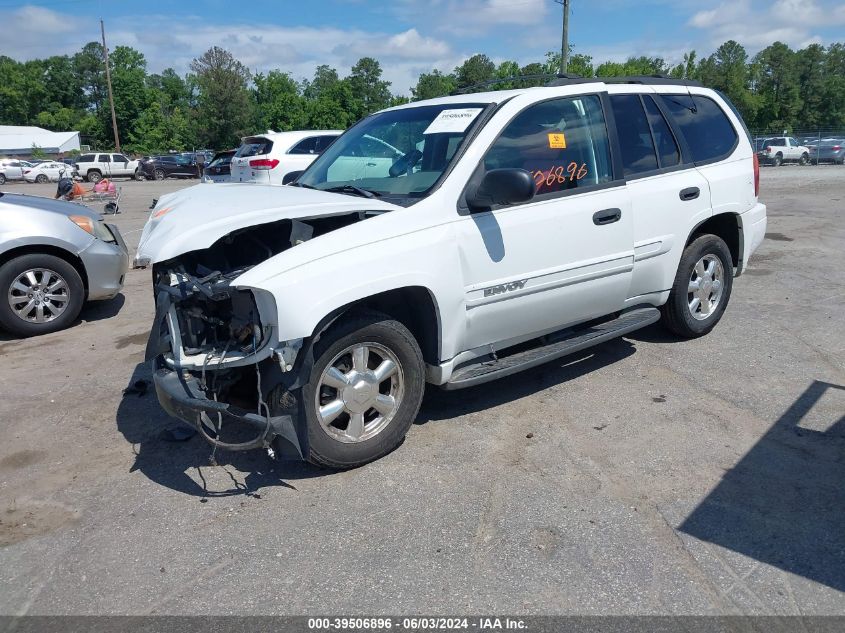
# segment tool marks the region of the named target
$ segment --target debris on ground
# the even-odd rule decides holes
[[[159,434],[159,438],[165,441],[172,442],[184,442],[194,437],[197,433],[196,429],[183,425],[165,429]]]
[[[140,397],[143,397],[148,392],[149,386],[149,382],[143,379],[139,379],[134,382],[130,387],[124,389],[123,394],[124,396],[132,394],[136,394]]]

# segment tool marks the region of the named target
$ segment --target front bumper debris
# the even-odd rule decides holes
[[[163,409],[169,414],[194,426],[205,439],[214,445],[227,450],[240,451],[271,447],[276,439],[281,440],[275,443],[280,457],[303,459],[304,449],[297,434],[293,418],[289,415],[263,416],[253,413],[234,412],[228,403],[216,401],[208,398],[200,387],[198,380],[186,371],[181,373],[165,368],[159,368],[154,372],[153,379],[158,399]],[[253,440],[236,444],[223,442],[218,439],[216,429],[220,428],[225,420],[239,422],[255,430],[257,434]]]

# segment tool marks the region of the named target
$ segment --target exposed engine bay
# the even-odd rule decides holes
[[[232,282],[253,267],[286,250],[307,241],[381,213],[377,212],[358,212],[304,220],[286,219],[237,230],[225,236],[206,249],[193,251],[154,265],[153,279],[156,296],[156,316],[147,346],[147,360],[154,360],[156,369],[177,377],[182,385],[172,387],[178,392],[182,388],[194,400],[205,400],[209,409],[197,414],[195,425],[211,443],[233,450],[244,450],[260,445],[269,446],[275,436],[286,436],[293,445],[290,422],[278,416],[294,413],[290,397],[284,389],[272,391],[279,383],[279,376],[292,368],[298,348],[294,342],[281,346],[273,333],[274,304],[268,296],[258,297],[251,290],[233,287]],[[227,433],[235,435],[223,441],[223,419],[234,416],[261,435],[249,442],[236,441],[243,431],[230,426]]]

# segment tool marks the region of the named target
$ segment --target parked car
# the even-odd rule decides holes
[[[85,301],[111,299],[120,292],[129,263],[127,248],[116,226],[104,223],[99,215],[79,204],[41,197],[0,193],[0,297],[0,327],[17,336],[33,336],[63,329],[74,323]]]
[[[200,176],[200,168],[194,160],[180,155],[162,155],[149,157],[140,163],[140,173],[148,180],[162,180],[169,177],[180,178],[195,178]]]
[[[18,160],[14,159],[0,159],[0,185],[4,185],[7,181],[24,180],[24,169],[31,169],[30,164],[25,164]]]
[[[845,139],[822,139],[821,141],[817,141],[813,144],[808,146],[810,162],[815,165],[821,163],[829,163],[841,165],[845,164]]]
[[[112,179],[118,177],[134,178],[138,179],[142,176],[139,171],[139,161],[131,160],[121,153],[89,153],[82,155],[76,159],[75,167],[80,177],[95,184],[105,177]]]
[[[809,162],[809,151],[808,147],[801,145],[792,137],[772,137],[766,139],[762,145],[762,149],[759,151],[758,158],[761,163],[777,166],[790,162],[805,165]]]
[[[212,160],[208,163],[203,171],[203,176],[204,180],[218,183],[230,181],[230,175],[231,161],[237,150],[227,150],[229,151],[219,152],[213,156]]]
[[[303,171],[343,132],[336,130],[324,131],[306,131],[271,133],[244,138],[231,163],[231,181],[281,185],[286,175],[291,172]]]
[[[194,425],[206,438],[238,450],[272,445],[276,453],[335,468],[350,468],[381,457],[399,445],[417,415],[426,382],[449,389],[475,386],[581,350],[661,320],[674,335],[697,338],[714,330],[728,306],[734,277],[744,271],[766,231],[766,208],[759,200],[759,164],[740,115],[723,95],[693,82],[648,77],[614,81],[558,79],[548,87],[451,96],[394,107],[365,118],[344,134],[290,186],[237,185],[192,187],[159,198],[143,231],[136,262],[152,266],[157,308],[147,348],[159,401],[167,412]],[[401,152],[386,172],[347,178],[347,168],[334,169],[347,156],[368,147],[376,156],[361,155],[365,165],[382,156],[383,147],[363,140],[377,139]],[[232,446],[225,433],[236,427],[255,431],[255,440]]]
[[[64,176],[71,177],[75,175],[72,167],[64,163],[52,161],[40,163],[24,171],[23,177],[28,182],[35,182],[39,183],[56,182]]]

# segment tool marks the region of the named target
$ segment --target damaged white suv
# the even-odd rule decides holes
[[[454,96],[395,107],[370,116],[346,132],[290,186],[200,185],[160,198],[144,231],[136,264],[152,266],[157,311],[147,349],[160,402],[167,412],[195,425],[208,441],[232,449],[264,448],[334,468],[353,467],[381,457],[400,444],[418,412],[426,382],[453,390],[497,379],[627,333],[659,320],[683,338],[704,335],[718,323],[730,299],[733,278],[741,273],[765,234],[766,208],[758,202],[758,162],[741,118],[721,94],[692,83],[652,78],[629,78],[612,81],[560,79],[547,87]]]

